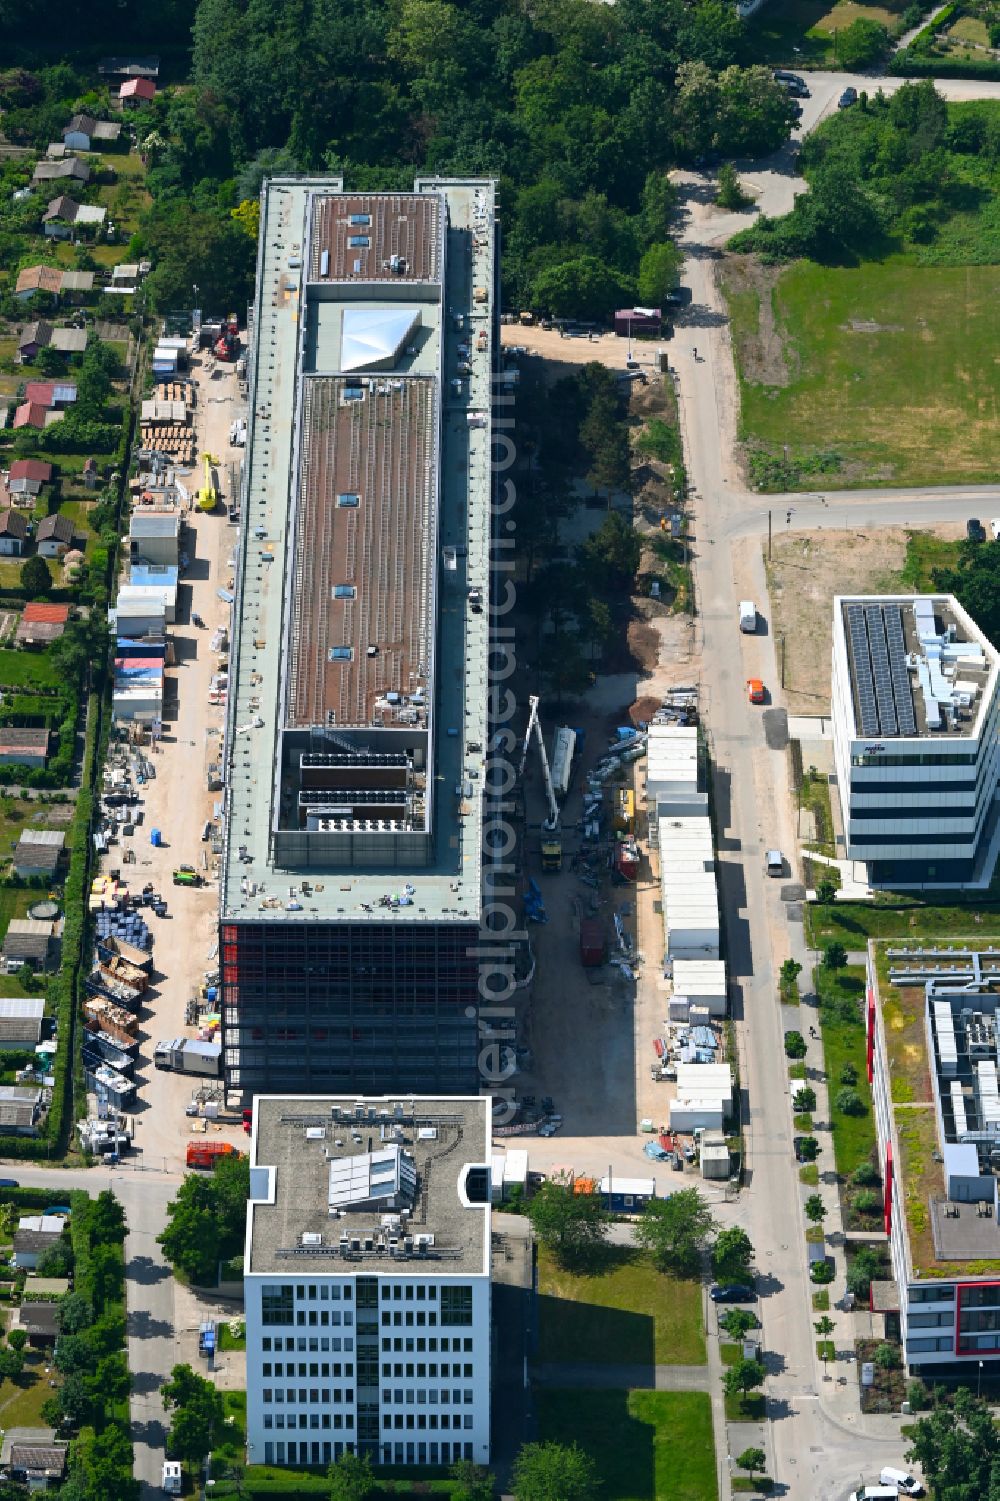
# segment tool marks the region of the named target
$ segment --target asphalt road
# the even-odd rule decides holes
[[[713,208],[714,185],[700,174],[680,173],[680,234],[687,253],[681,282],[692,292],[670,347],[693,494],[693,555],[702,642],[702,696],[711,751],[718,823],[720,890],[740,1044],[741,1080],[749,1095],[748,1186],[733,1214],[758,1247],[765,1346],[769,1350],[767,1468],[795,1501],[842,1501],[852,1484],[874,1481],[882,1464],[900,1463],[906,1446],[894,1418],[862,1418],[855,1391],[824,1380],[817,1358],[803,1235],[802,1190],[792,1152],[789,1094],[775,971],[789,954],[808,966],[800,920],[789,920],[778,883],[763,879],[764,848],[796,849],[786,755],[767,746],[764,717],[747,712],[743,680],[750,675],[778,684],[772,636],[739,636],[737,600],[751,596],[769,616],[765,572],[758,558],[751,579],[736,578],[732,542],[767,533],[769,512],[774,531],[927,524],[1000,514],[1000,488],[968,486],[761,496],[746,490],[734,465],[738,400],[725,310],[717,297],[711,270],[716,248],[754,216],[723,214]],[[791,146],[766,162],[740,166],[765,213],[784,213],[805,185],[795,174]],[[873,80],[836,74],[811,74],[799,136],[831,112],[845,86],[893,91],[902,80]],[[1000,97],[1000,83],[949,82],[938,85],[948,98]],[[728,1490],[724,1462],[719,1480]]]

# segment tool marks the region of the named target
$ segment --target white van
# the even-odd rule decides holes
[[[895,1467],[887,1466],[880,1471],[880,1483],[884,1486],[895,1487],[898,1494],[908,1496],[922,1496],[924,1492],[923,1486],[910,1474],[906,1471]]]
[[[878,1484],[880,1485],[867,1485],[851,1493],[850,1501],[898,1501],[899,1492],[895,1486]]]
[[[756,631],[757,623],[757,612],[754,603],[748,600],[739,601],[739,629],[745,633],[752,633]]]

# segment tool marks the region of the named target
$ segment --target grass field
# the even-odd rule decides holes
[[[707,1361],[700,1286],[695,1282],[670,1278],[658,1272],[646,1258],[613,1247],[609,1270],[602,1276],[581,1276],[560,1270],[546,1251],[539,1254],[539,1362],[596,1362],[611,1364],[703,1364]]]
[[[837,63],[837,34],[858,18],[872,19],[892,31],[905,8],[905,0],[889,0],[884,4],[857,4],[850,0],[781,0],[781,3],[768,4],[747,24],[747,45],[753,61],[819,66]]]
[[[52,1391],[45,1373],[47,1360],[43,1352],[26,1349],[24,1370],[16,1382],[6,1379],[0,1385],[0,1425],[5,1430],[15,1427],[32,1427],[43,1426],[41,1415],[42,1406]]]
[[[905,940],[975,938],[979,944],[1000,938],[1000,905],[994,902],[933,906],[925,906],[917,902],[890,907],[860,902],[838,902],[832,905],[809,904],[806,909],[806,939],[812,947],[819,948],[831,941],[839,941],[849,949],[863,949],[869,937]]]
[[[718,1496],[710,1398],[704,1393],[587,1390],[565,1391],[541,1389],[536,1394],[539,1439],[568,1444],[575,1442],[592,1455],[598,1468],[602,1501],[713,1501]]]
[[[827,267],[801,260],[782,271],[771,297],[786,377],[780,385],[748,380],[742,372],[768,366],[759,349],[760,309],[752,292],[742,292],[731,306],[734,345],[741,374],[741,431],[744,439],[780,456],[787,444],[793,462],[835,452],[841,468],[824,482],[839,488],[873,483],[906,485],[995,481],[1000,471],[994,436],[1000,405],[995,373],[995,351],[1000,333],[1000,266],[919,266],[912,258],[898,256],[853,267]],[[815,488],[815,476],[804,475],[798,483]]]
[[[875,1146],[875,1133],[870,1089],[866,1078],[865,1029],[858,1010],[858,1021],[833,1020],[825,1007],[821,1012],[821,1030],[827,1076],[835,1163],[838,1174],[847,1178],[862,1161],[868,1161]],[[864,969],[859,965],[835,972],[817,966],[815,973],[816,990],[819,997],[860,999],[864,989]],[[865,1109],[862,1115],[845,1114],[836,1107],[836,1097],[842,1086],[840,1080],[841,1070],[848,1064],[854,1067],[857,1082],[852,1086],[864,1103]]]
[[[23,687],[31,689],[60,687],[61,679],[58,669],[47,653],[34,653],[11,650],[0,650],[0,687]]]

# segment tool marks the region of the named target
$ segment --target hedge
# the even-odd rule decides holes
[[[55,1083],[49,1115],[42,1134],[34,1139],[0,1136],[0,1156],[28,1159],[61,1156],[65,1152],[74,1119],[72,1109],[67,1119],[67,1095],[72,1105],[74,1090],[86,1094],[82,1062],[76,1046],[77,1001],[84,963],[88,912],[86,900],[92,852],[90,833],[93,803],[92,784],[101,718],[99,694],[93,694],[89,702],[82,781],[71,826],[72,852],[63,896],[65,916],[60,970],[50,984],[48,994],[57,1016],[59,1048],[55,1056]]]

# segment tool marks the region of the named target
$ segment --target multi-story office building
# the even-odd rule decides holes
[[[908,1367],[928,1378],[976,1373],[980,1362],[1000,1365],[1000,1091],[998,1085],[1000,1026],[1000,952],[949,943],[946,949],[887,945],[883,965],[877,964],[877,946],[870,946],[867,982],[868,1067],[883,1184],[883,1213],[893,1280],[872,1285],[872,1308],[884,1318],[886,1334],[900,1336]]]
[[[325,1465],[348,1451],[368,1454],[375,1464],[448,1464],[463,1458],[486,1464],[490,1447],[490,1104],[484,1098],[356,1098],[258,1096],[254,1103],[245,1263],[248,1453],[251,1464]]]
[[[868,884],[882,887],[988,885],[996,859],[998,842],[996,799],[1000,760],[998,653],[952,595],[839,597],[834,600],[832,679],[832,721],[837,780],[846,839],[846,857],[866,865]]]
[[[249,376],[251,421],[245,463],[226,745],[226,831],[219,903],[225,1081],[234,1089],[476,1090],[477,935],[481,911],[482,801],[486,746],[491,492],[491,376],[497,336],[494,200],[491,182],[418,180],[413,193],[349,193],[338,179],[272,179],[264,188]]]

